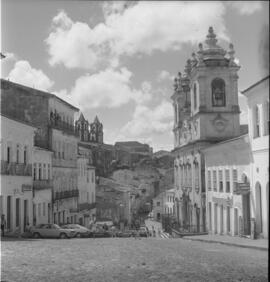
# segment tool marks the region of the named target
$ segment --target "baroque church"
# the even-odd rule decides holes
[[[206,231],[206,198],[205,175],[205,161],[203,150],[208,147],[219,142],[236,137],[240,135],[240,113],[238,101],[238,77],[237,73],[240,67],[235,62],[233,45],[229,44],[229,51],[225,50],[217,44],[216,36],[212,27],[210,27],[204,45],[199,43],[197,53],[192,53],[191,58],[187,60],[183,75],[179,72],[174,84],[174,92],[171,98],[173,102],[174,114],[174,148],[173,152],[175,157],[174,170],[175,168],[175,189],[176,187],[175,203],[177,220],[181,227],[191,232],[202,232]]]

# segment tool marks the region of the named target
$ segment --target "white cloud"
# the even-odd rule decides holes
[[[157,77],[157,81],[161,82],[162,81],[170,80],[172,81],[174,77],[174,76],[170,74],[167,70],[164,70],[160,71]]]
[[[238,96],[240,111],[241,111],[240,116],[240,124],[248,124],[248,112],[247,99],[244,95],[239,92],[238,91]]]
[[[150,137],[153,134],[161,134],[167,132],[171,130],[173,125],[173,112],[171,104],[164,99],[159,105],[152,109],[144,105],[137,105],[134,112],[132,120],[127,123],[120,131],[121,134],[130,138],[137,138],[141,137],[146,138]]]
[[[29,62],[25,60],[21,60],[16,62],[13,68],[10,72],[7,78],[13,81],[27,86],[36,88],[41,90],[45,90],[45,91],[51,88],[54,83],[53,81],[49,79],[47,75],[41,70],[33,68],[31,66]]]
[[[262,9],[262,5],[260,1],[236,1],[234,2],[230,2],[230,4],[234,10],[235,9],[239,14],[244,15],[250,15]]]
[[[131,101],[135,101],[140,104],[150,100],[152,95],[148,92],[150,89],[150,84],[146,82],[143,85],[144,89],[140,90],[131,87],[131,80],[132,74],[127,68],[122,68],[118,71],[111,68],[109,68],[104,71],[91,75],[85,75],[81,77],[76,80],[75,85],[71,91],[72,99],[78,102],[82,109],[88,109],[92,108],[105,107],[109,108],[116,107],[126,104]]]
[[[86,23],[72,21],[64,11],[60,12],[53,19],[51,32],[46,40],[50,57],[49,61],[51,65],[63,64],[68,68],[80,68],[93,69],[108,64],[115,67],[119,64],[119,57],[123,55],[131,56],[135,54],[151,54],[155,51],[162,51],[177,50],[181,49],[183,43],[191,42],[194,43],[204,40],[209,26],[212,25],[219,38],[228,39],[223,18],[225,11],[224,3],[216,2],[159,2],[141,1],[139,2],[130,4],[118,2],[112,4],[104,3],[104,22],[99,23],[92,28]]]

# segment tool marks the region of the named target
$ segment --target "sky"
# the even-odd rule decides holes
[[[268,1],[226,1],[222,2],[214,1],[172,1],[107,1],[23,0],[1,0],[1,52],[7,56],[1,63],[1,77],[25,85],[53,93],[70,103],[80,108],[86,119],[92,122],[97,114],[104,127],[104,142],[111,144],[120,141],[137,140],[151,145],[155,150],[173,150],[173,110],[170,97],[173,93],[173,79],[179,71],[183,72],[186,61],[198,48],[198,43],[204,43],[209,26],[213,26],[219,45],[228,50],[229,43],[234,43],[235,56],[240,66],[238,86],[241,113],[240,118],[241,123],[247,123],[247,110],[245,98],[240,92],[269,74],[269,5]]]

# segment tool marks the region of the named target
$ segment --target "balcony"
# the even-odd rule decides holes
[[[1,160],[1,174],[4,175],[23,176],[32,176],[32,164],[17,163],[13,162],[8,163],[7,161]]]
[[[96,203],[81,203],[83,204],[79,204],[79,211],[86,210],[90,210],[96,208]]]
[[[33,183],[33,189],[36,190],[51,189],[53,188],[53,184],[52,180],[34,180]]]
[[[52,128],[60,130],[65,133],[69,135],[74,135],[72,136],[78,137],[79,135],[80,134],[76,131],[75,126],[72,125],[66,122],[59,120],[55,119],[51,119],[49,122],[49,126]]]
[[[58,200],[70,198],[77,197],[79,196],[79,190],[77,189],[73,189],[75,190],[70,190],[58,192],[56,192],[54,196],[54,200]]]

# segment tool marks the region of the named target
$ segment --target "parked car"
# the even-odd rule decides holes
[[[92,231],[90,237],[97,238],[111,237],[111,232],[107,231],[105,231],[102,227],[98,226],[97,226],[96,230]]]
[[[126,230],[128,231],[118,231],[116,234],[117,237],[127,238],[128,237],[132,237],[133,235],[131,230]]]
[[[68,229],[72,229],[76,231],[76,237],[85,237],[83,238],[88,237],[86,238],[90,237],[91,237],[91,236],[93,232],[91,232],[91,230],[85,227],[78,224],[67,224],[62,226],[61,227],[61,228]]]
[[[139,229],[139,233],[140,237],[148,237],[149,235],[149,231],[147,227],[145,226],[141,226]]]
[[[30,230],[31,233],[34,238],[62,238],[60,239],[67,238],[72,238],[76,236],[76,231],[72,229],[65,229],[56,224],[39,224],[39,225],[32,227]]]

